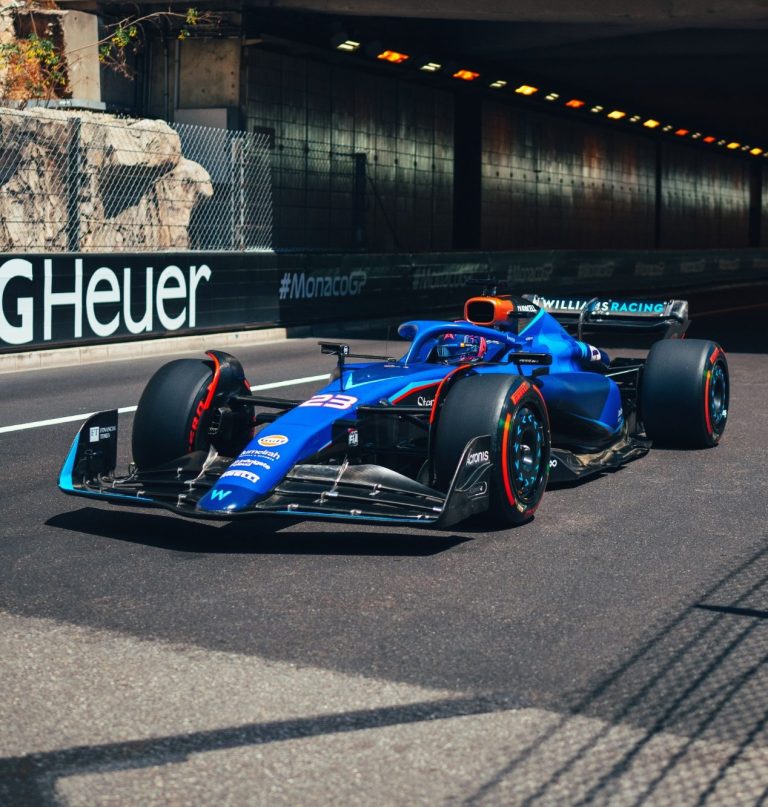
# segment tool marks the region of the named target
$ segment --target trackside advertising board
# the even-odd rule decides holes
[[[560,252],[345,255],[210,252],[73,254],[0,254],[0,353],[74,344],[274,325],[295,325],[402,315],[406,318],[455,306],[457,317],[466,296],[482,291],[480,278],[495,278],[501,291],[569,296],[683,289],[768,279],[768,251],[745,250],[737,252]]]

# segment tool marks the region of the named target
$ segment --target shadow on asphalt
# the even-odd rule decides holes
[[[112,511],[86,507],[52,517],[45,522],[48,526],[90,535],[178,552],[214,554],[243,554],[385,556],[424,557],[439,554],[473,538],[448,533],[442,536],[399,533],[349,532],[338,534],[331,532],[279,532],[300,522],[265,517],[246,522],[228,522],[224,524],[188,520],[170,515],[139,512]]]
[[[568,804],[619,803],[667,805],[690,804],[765,804],[768,799],[766,752],[768,745],[768,639],[765,622],[768,614],[762,607],[768,597],[768,548],[761,549],[701,593],[700,599],[651,632],[648,640],[635,648],[628,658],[584,693],[571,693],[571,702],[558,722],[511,755],[509,762],[479,786],[463,804],[488,803],[509,782],[520,778],[535,759],[556,759],[557,763],[540,783],[527,790],[521,804],[555,803],[561,794],[568,793]],[[597,718],[592,725],[577,733],[573,732],[573,717]]]
[[[589,805],[618,803],[640,805],[764,804],[767,797],[766,752],[768,745],[768,640],[762,606],[768,596],[767,547],[730,571],[664,624],[650,630],[648,640],[634,647],[623,662],[599,678],[596,685],[560,707],[560,715],[550,723],[532,726],[518,741],[507,743],[508,761],[462,798],[463,805],[504,803]],[[8,804],[55,803],[56,778],[80,773],[140,768],[187,760],[193,754],[415,723],[509,712],[531,705],[511,693],[499,692],[268,723],[255,723],[140,740],[70,748],[0,760],[0,802]],[[85,509],[69,515],[72,522],[102,518],[103,511]],[[115,524],[107,518],[107,533],[116,532]]]

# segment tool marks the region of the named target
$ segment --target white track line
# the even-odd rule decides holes
[[[0,427],[0,434],[19,431],[72,422],[83,421],[95,413],[87,413],[67,416],[8,426]],[[298,378],[252,386],[251,388],[253,392],[292,386],[329,379],[328,373],[320,375]],[[136,412],[137,405],[118,408],[119,414]]]

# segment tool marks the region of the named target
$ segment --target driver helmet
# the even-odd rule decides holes
[[[485,338],[476,335],[447,333],[442,336],[435,349],[437,358],[441,361],[447,362],[478,361],[482,358],[488,348]]]

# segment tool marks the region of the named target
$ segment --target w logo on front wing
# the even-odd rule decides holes
[[[211,496],[212,500],[217,500],[221,501],[231,494],[231,490],[211,490]]]

